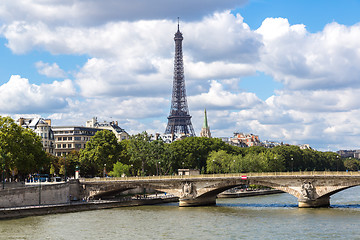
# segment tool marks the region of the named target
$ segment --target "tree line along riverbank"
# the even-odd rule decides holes
[[[32,130],[20,128],[10,117],[0,117],[0,163],[2,164],[3,174],[2,178],[22,181],[29,177],[29,174],[39,173],[65,177],[73,176],[76,168],[80,170],[80,175],[84,177],[107,176],[137,176],[170,175],[177,174],[177,170],[185,168],[198,169],[202,173],[224,173],[257,172],[306,171],[317,171],[328,170],[332,171],[359,170],[359,161],[355,159],[344,159],[334,152],[323,152],[310,149],[301,149],[297,146],[284,145],[270,148],[256,146],[247,148],[232,146],[217,138],[188,137],[180,141],[175,141],[170,144],[164,143],[161,139],[152,141],[150,135],[145,132],[131,136],[129,140],[118,141],[113,133],[105,130],[97,132],[86,145],[85,149],[71,152],[65,156],[60,157],[47,154],[42,150],[41,140]]]

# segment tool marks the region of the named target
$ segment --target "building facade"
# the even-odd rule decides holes
[[[233,145],[243,147],[260,146],[262,145],[260,141],[259,136],[251,134],[247,134],[235,132],[233,137],[231,138],[230,139],[230,143]]]
[[[16,122],[19,126],[33,130],[41,139],[41,142],[43,146],[43,150],[48,153],[53,154],[54,154],[55,141],[53,132],[51,126],[51,120],[49,119],[37,118],[19,118]]]
[[[96,132],[104,130],[97,128],[92,128],[80,126],[53,126],[52,130],[54,134],[55,141],[54,156],[64,156],[68,154],[73,150],[78,151],[81,149],[85,148],[86,144]]]
[[[97,121],[97,117],[93,117],[92,119],[87,121],[86,123],[86,127],[96,128],[101,129],[109,130],[113,132],[119,141],[125,140],[129,139],[129,134],[123,129],[119,126],[117,121],[107,122],[106,121],[102,122],[101,123]]]

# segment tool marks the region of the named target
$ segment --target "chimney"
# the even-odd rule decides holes
[[[21,127],[24,123],[24,118],[19,118],[19,124]]]

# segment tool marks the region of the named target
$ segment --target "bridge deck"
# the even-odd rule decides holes
[[[347,172],[343,171],[302,171],[300,172],[273,172],[251,173],[240,173],[218,174],[211,174],[189,175],[172,175],[158,176],[128,177],[124,177],[90,178],[81,178],[80,181],[85,182],[113,181],[135,181],[139,180],[144,181],[149,180],[147,181],[158,180],[168,180],[172,179],[176,180],[195,179],[212,179],[235,178],[240,178],[246,176],[247,178],[256,177],[307,177],[305,176],[317,177],[315,176],[322,177],[326,176],[331,177],[348,177],[352,176],[356,177],[360,177],[360,172],[351,171]]]

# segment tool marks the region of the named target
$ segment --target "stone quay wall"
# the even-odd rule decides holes
[[[177,202],[179,198],[175,197],[169,197],[167,198],[145,199],[125,201],[109,201],[87,202],[79,202],[55,205],[48,205],[25,207],[0,209],[0,220],[27,217],[32,216],[36,216],[52,214],[67,213],[85,211],[97,210],[114,208],[123,207],[129,207],[147,205],[152,205],[173,202]]]
[[[35,185],[22,187],[18,188],[6,188],[0,190],[0,208],[6,208],[28,206],[38,205],[55,204],[60,204],[67,203],[71,200],[78,200],[80,193],[79,194],[80,189],[78,181],[74,180],[66,183],[50,184],[43,183]]]

